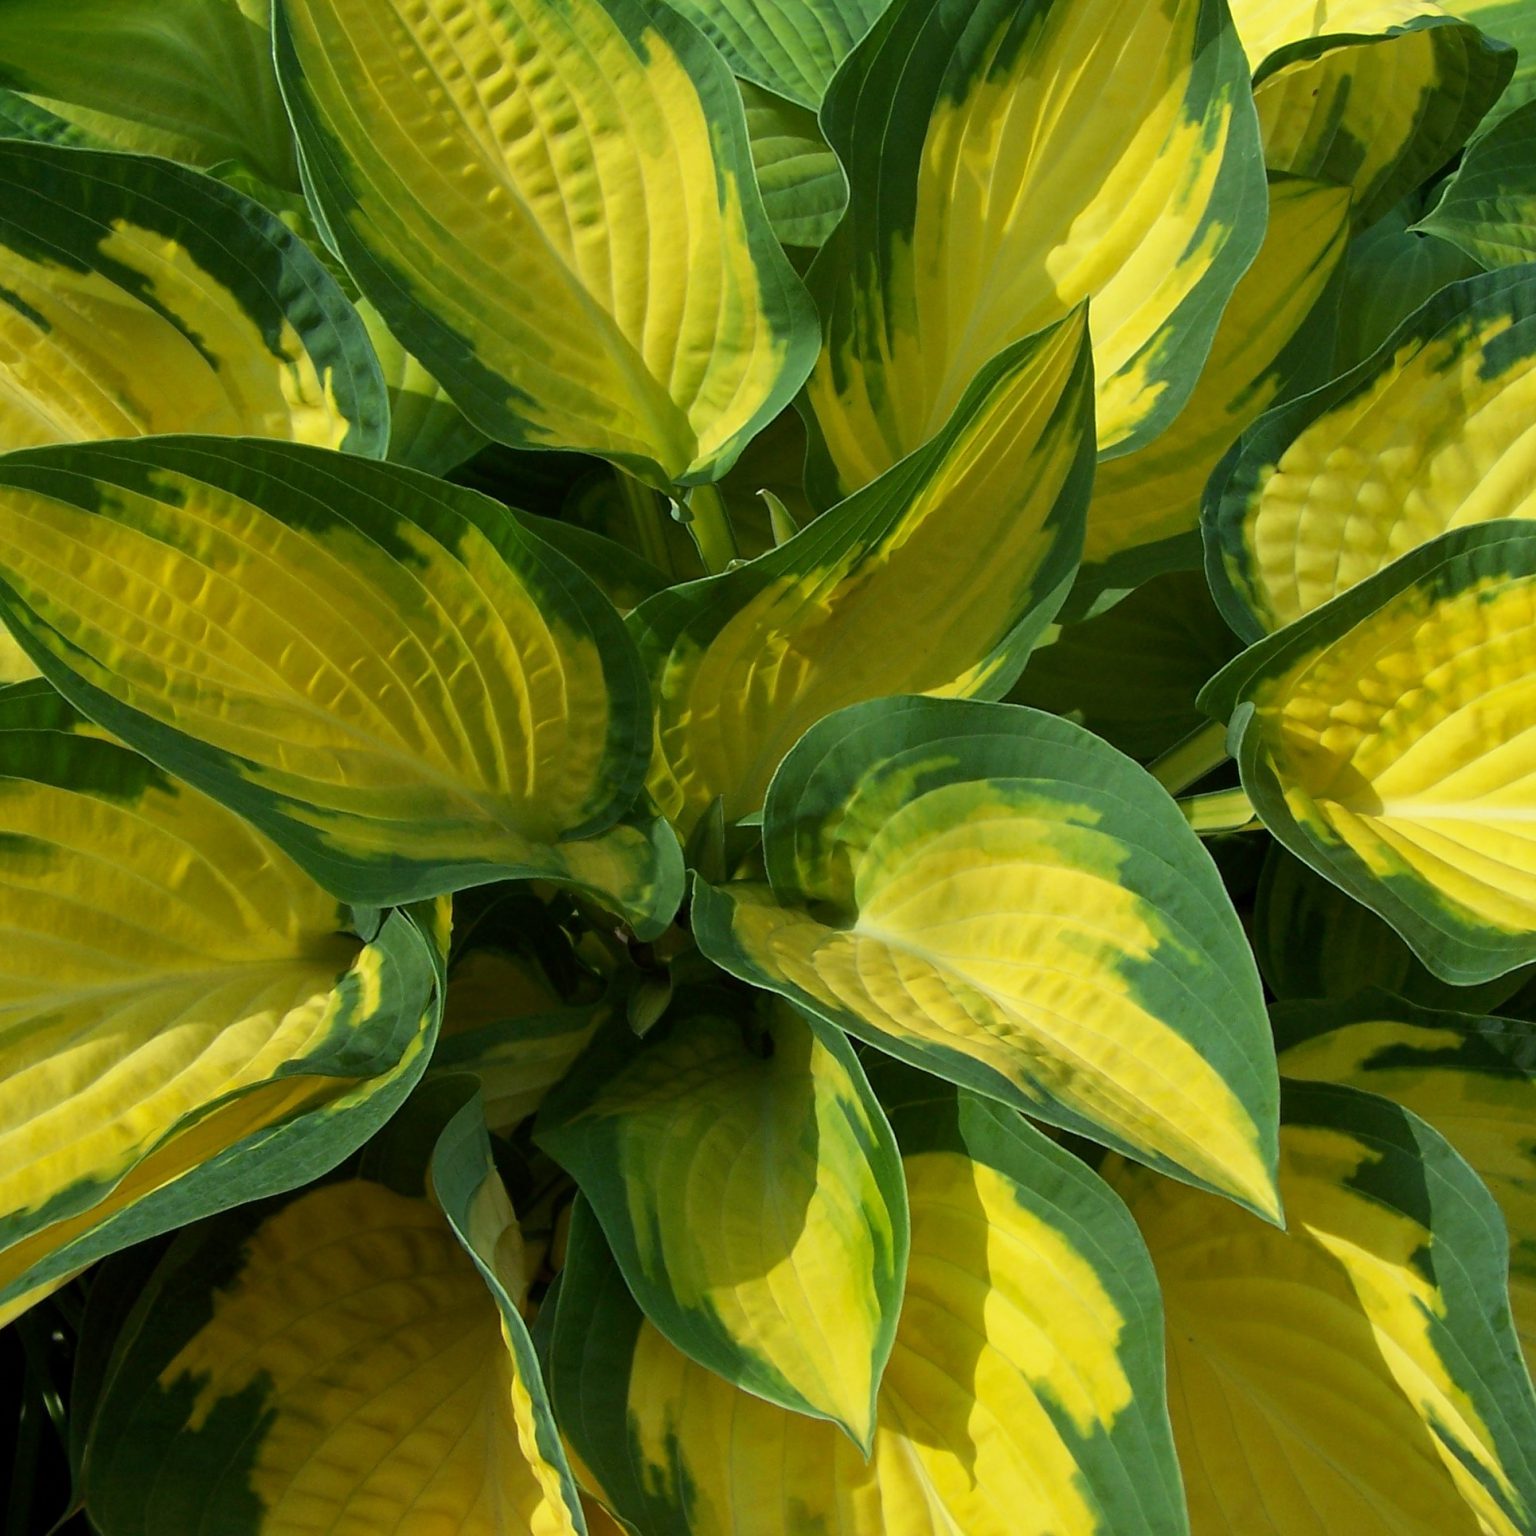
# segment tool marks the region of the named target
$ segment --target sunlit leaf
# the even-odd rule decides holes
[[[1322,382],[1317,337],[1302,328],[1316,308],[1345,252],[1349,198],[1346,190],[1299,179],[1277,178],[1271,183],[1269,220],[1264,244],[1227,305],[1192,394],[1169,428],[1147,446],[1098,466],[1085,535],[1083,588],[1128,585],[1167,565],[1197,564],[1200,494],[1221,457],[1242,432],[1282,394],[1307,381]]]
[[[850,212],[818,257],[808,280],[824,315],[824,349],[807,389],[813,488],[823,505],[864,484],[939,432],[982,367],[998,352],[1090,300],[1099,449],[1126,452],[1151,438],[1177,414],[1195,383],[1223,305],[1260,245],[1266,203],[1246,68],[1224,6],[1204,0],[1126,6],[1111,0],[981,0],[972,6],[898,0],[842,68],[822,110],[823,129],[850,174]]]
[[[1239,656],[1202,693],[1202,708],[1231,723],[1230,740],[1248,796],[1267,826],[1287,848],[1388,921],[1436,976],[1459,985],[1490,980],[1536,958],[1536,828],[1531,811],[1536,755],[1536,527],[1517,521],[1480,525],[1446,534]]]
[[[573,1174],[596,1212],[633,1294],[670,1343],[729,1381],[788,1409],[832,1420],[867,1448],[874,1432],[875,1394],[895,1333],[906,1261],[906,1193],[895,1142],[849,1045],[839,1032],[780,1005],[754,1019],[750,1001],[725,993],[678,1000],[659,1029],[640,1042],[621,1021],[607,1031],[545,1103],[536,1129],[539,1143]]]
[[[1275,1080],[1258,979],[1238,921],[1212,864],[1172,800],[1137,766],[1077,726],[1016,706],[904,697],[853,707],[828,718],[806,735],[774,778],[763,816],[767,883],[696,884],[691,922],[701,948],[719,964],[916,1066],[1223,1192],[1273,1217],[1277,1212],[1272,1182]]]
[[[661,808],[686,832],[718,795],[729,820],[757,810],[777,764],[809,726],[844,704],[900,692],[996,695],[1014,681],[1033,641],[1059,605],[1074,571],[1092,465],[1091,382],[1085,325],[1081,314],[1016,346],[984,370],[943,432],[912,457],[810,524],[778,549],[723,575],[669,590],[642,604],[630,621],[657,694],[657,746],[649,784]]]
[[[800,387],[815,351],[815,316],[761,209],[738,88],[718,53],[676,13],[641,0],[569,0],[569,4],[517,7],[512,0],[434,0],[411,6],[367,0],[281,0],[276,30],[278,67],[303,154],[309,187],[330,238],[391,330],[483,432],[507,443],[598,452],[658,485],[715,479]]]
[[[311,1529],[496,1536],[518,1530],[569,1536],[584,1529],[574,1488],[563,1466],[523,1324],[461,1243],[511,1220],[505,1194],[486,1160],[472,1190],[455,1186],[449,1221],[431,1202],[358,1179],[321,1186],[280,1207],[235,1213],[182,1234],[152,1277],[120,1340],[92,1426],[84,1479],[87,1507],[102,1536],[203,1529],[227,1536],[262,1536]],[[516,1227],[501,1230],[504,1268],[516,1247]],[[474,1170],[454,1167],[456,1186]]]
[[[180,431],[282,438],[381,457],[388,437],[388,402],[377,361],[359,319],[315,257],[272,214],[208,177],[150,158],[15,141],[0,143],[0,451],[47,443]]]
[[[28,1291],[116,1249],[226,1206],[299,1184],[339,1162],[388,1117],[419,1077],[436,1032],[435,968],[422,932],[406,914],[392,915],[369,944],[354,936],[347,913],[268,840],[221,807],[83,724],[55,690],[34,682],[0,692],[0,927],[7,937],[0,958],[0,1318],[19,1309]]]
[[[390,904],[516,875],[554,878],[593,892],[652,935],[668,923],[680,897],[680,858],[670,829],[633,812],[650,738],[648,689],[618,615],[589,581],[492,501],[402,468],[287,445],[163,438],[12,453],[0,468],[0,613],[50,680],[108,728],[259,825],[331,891],[349,901]]]
[[[1289,1077],[1350,1085],[1385,1096],[1422,1116],[1464,1156],[1497,1201],[1509,1230],[1511,1299],[1515,1323],[1528,1363],[1536,1363],[1536,1145],[1530,1133],[1536,1122],[1536,1023],[1434,1011],[1384,994],[1371,994],[1348,1003],[1292,1003],[1272,1010],[1282,1068]]]
[[[1292,622],[1451,527],[1536,514],[1536,435],[1527,430],[1536,402],[1536,266],[1491,273],[1451,285],[1416,311],[1371,358],[1331,384],[1261,418],[1209,485],[1205,518],[1206,559],[1213,590],[1230,623],[1249,641]]]
[[[1505,1250],[1499,1210],[1473,1173],[1432,1128],[1384,1100],[1345,1087],[1286,1084],[1280,1177],[1289,1229],[1268,1228],[1234,1206],[1115,1160],[1105,1174],[1131,1207],[1155,1263],[1167,1313],[1169,1404],[1196,1536],[1516,1536],[1529,1530],[1536,1505],[1536,1398],[1521,1367],[1505,1294]]]
[[[1356,224],[1367,226],[1442,165],[1463,145],[1504,88],[1514,69],[1514,51],[1454,17],[1431,0],[1233,0],[1232,11],[1252,69],[1266,162],[1270,168],[1351,187]]]
[[[1014,1115],[966,1094],[957,1100],[930,1079],[896,1104],[892,1118],[903,1151],[912,1217],[911,1255],[900,1325],[880,1390],[873,1456],[868,1462],[832,1424],[791,1413],[737,1388],[680,1354],[636,1308],[586,1206],[578,1206],[551,1339],[551,1390],[569,1438],[608,1503],[649,1536],[777,1536],[806,1530],[833,1536],[1029,1536],[1176,1536],[1185,1529],[1163,1402],[1159,1302],[1144,1252],[1124,1211],[1092,1173]]]

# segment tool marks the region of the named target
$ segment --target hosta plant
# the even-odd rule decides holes
[[[6,1532],[226,1536],[1533,1536],[1536,1525],[1536,690],[1536,83],[1533,14],[1519,4],[1410,0],[385,0],[3,0],[0,27],[0,1307],[15,1450]]]

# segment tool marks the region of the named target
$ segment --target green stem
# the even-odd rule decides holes
[[[1192,827],[1200,835],[1215,834],[1256,829],[1261,825],[1246,792],[1241,787],[1182,798],[1177,803]]]
[[[1149,767],[1149,773],[1171,794],[1176,795],[1204,777],[1227,760],[1226,727],[1218,722],[1212,722],[1195,730],[1155,760]]]
[[[623,471],[615,469],[615,474],[621,494],[631,518],[638,546],[645,559],[669,576],[675,575],[667,542],[665,520],[667,516],[654,490]]]
[[[714,485],[698,485],[691,490],[688,503],[689,519],[687,525],[709,574],[722,573],[739,555],[736,539],[721,493]]]

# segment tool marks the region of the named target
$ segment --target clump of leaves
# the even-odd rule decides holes
[[[67,1452],[78,1518],[98,1532],[899,1536],[1508,1536],[1536,1532],[1536,1024],[1536,490],[1536,84],[1514,8],[1148,0],[276,0],[8,0],[0,24],[0,1139],[0,1316],[12,1329],[21,1428],[8,1531],[57,1516],[36,1468]]]

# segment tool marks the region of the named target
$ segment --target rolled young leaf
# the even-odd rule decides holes
[[[551,1339],[551,1386],[557,1412],[588,1474],[607,1504],[649,1536],[779,1536],[804,1529],[846,1536],[1174,1536],[1186,1531],[1166,1419],[1156,1286],[1127,1214],[1094,1175],[1019,1117],[922,1078],[892,1103],[912,1212],[912,1247],[900,1325],[880,1390],[873,1454],[868,1463],[834,1425],[782,1410],[714,1375],[675,1350],[637,1309],[586,1205],[576,1209]]]
[[[196,172],[146,157],[20,142],[0,142],[0,451],[46,443],[180,432],[279,437],[381,458],[388,440],[389,412],[383,377],[360,319],[315,256],[275,216],[238,192]]]
[[[823,107],[822,126],[850,175],[850,212],[818,256],[808,279],[823,314],[825,344],[806,393],[812,491],[823,506],[867,483],[941,430],[976,375],[1004,348],[1090,302],[1100,451],[1126,452],[1155,436],[1177,413],[1194,385],[1223,306],[1258,248],[1264,227],[1265,192],[1246,68],[1224,6],[1212,0],[1125,5],[1115,0],[986,0],[962,7],[929,0],[897,0],[840,71]]]
[[[790,1410],[832,1420],[868,1452],[875,1428],[875,1396],[895,1333],[907,1257],[906,1191],[892,1134],[848,1042],[839,1032],[780,1003],[754,1020],[749,999],[726,992],[676,1000],[663,1024],[641,1042],[621,1020],[607,1029],[541,1108],[535,1138],[576,1180],[595,1210],[633,1294],[668,1341],[721,1377]]]
[[[1536,828],[1531,815],[1536,776],[1529,723],[1536,714],[1536,524],[1508,521],[1453,530],[1234,659],[1203,691],[1201,708],[1229,724],[1229,743],[1253,807],[1281,844],[1389,922],[1437,977],[1459,985],[1488,981],[1536,958]]]
[[[1528,1135],[1536,1117],[1536,1024],[1522,1020],[1489,1018],[1434,1010],[1375,991],[1342,1003],[1288,1003],[1271,1010],[1282,1069],[1291,1078],[1344,1084],[1384,1096],[1418,1114],[1448,1140],[1478,1175],[1498,1203],[1509,1232],[1510,1294],[1514,1323],[1529,1365],[1536,1365],[1536,1146]]]
[[[1536,401],[1536,264],[1453,283],[1423,305],[1367,361],[1334,382],[1261,418],[1209,483],[1204,518],[1207,572],[1219,604],[1235,630],[1250,641],[1296,620],[1447,529],[1495,519],[1536,516],[1536,440],[1527,429]]]
[[[1081,728],[1018,706],[902,697],[860,705],[828,717],[805,736],[775,775],[762,818],[768,884],[696,885],[691,924],[700,947],[717,964],[916,1066],[1233,1197],[1273,1219],[1274,1067],[1258,977],[1231,903],[1208,856],[1170,798],[1144,771]]]
[[[389,916],[369,944],[352,934],[348,914],[275,846],[231,813],[83,723],[52,688],[34,682],[0,690],[0,925],[8,935],[0,963],[0,1318],[23,1307],[31,1290],[120,1248],[196,1217],[313,1179],[356,1148],[396,1109],[425,1066],[440,1016],[434,960],[422,930],[403,912]]]
[[[757,810],[775,768],[804,731],[838,707],[900,691],[997,695],[1015,679],[1034,640],[1059,606],[1074,572],[1093,464],[1091,368],[1082,313],[1009,349],[983,370],[942,432],[915,454],[766,555],[718,576],[665,591],[641,605],[629,623],[656,686],[657,735],[650,790],[684,836],[718,796],[729,820]]]
[[[204,1528],[232,1536],[271,1536],[305,1526],[401,1531],[447,1529],[470,1536],[534,1530],[565,1536],[584,1531],[576,1491],[560,1454],[522,1320],[508,1310],[461,1243],[469,1229],[462,1199],[454,1200],[453,1224],[428,1200],[355,1179],[319,1186],[278,1207],[256,1207],[189,1230],[171,1247],[130,1316],[110,1364],[87,1446],[83,1480],[86,1506],[103,1536]],[[477,1212],[491,1225],[506,1208],[503,1191]],[[515,1327],[524,1342],[515,1350],[506,1336]]]
[[[1167,1313],[1169,1399],[1194,1536],[1333,1536],[1524,1536],[1536,1511],[1536,1402],[1509,1322],[1503,1226],[1493,1200],[1470,1169],[1434,1130],[1395,1104],[1349,1088],[1286,1082],[1283,1107],[1281,1182],[1289,1224],[1285,1233],[1263,1225],[1233,1206],[1112,1159],[1104,1173],[1131,1208],[1155,1263]]]
[[[1512,76],[1515,52],[1428,0],[1233,0],[1232,12],[1251,66],[1266,163],[1271,169],[1351,187],[1356,227],[1367,227],[1447,161],[1465,143]]]
[[[650,937],[668,924],[681,894],[681,862],[671,830],[632,811],[650,739],[648,688],[617,613],[584,576],[490,500],[400,467],[280,444],[165,438],[10,454],[0,468],[0,615],[51,681],[96,720],[255,823],[336,896],[383,906],[512,876],[564,880],[618,909]]]
[[[658,486],[714,480],[797,391],[815,356],[815,320],[809,300],[772,233],[757,193],[740,96],[724,61],[690,24],[652,0],[575,0],[554,6],[511,0],[435,0],[412,6],[363,0],[281,0],[275,25],[277,66],[303,155],[308,188],[332,243],[391,330],[484,433],[517,446],[573,448],[602,455]]]

